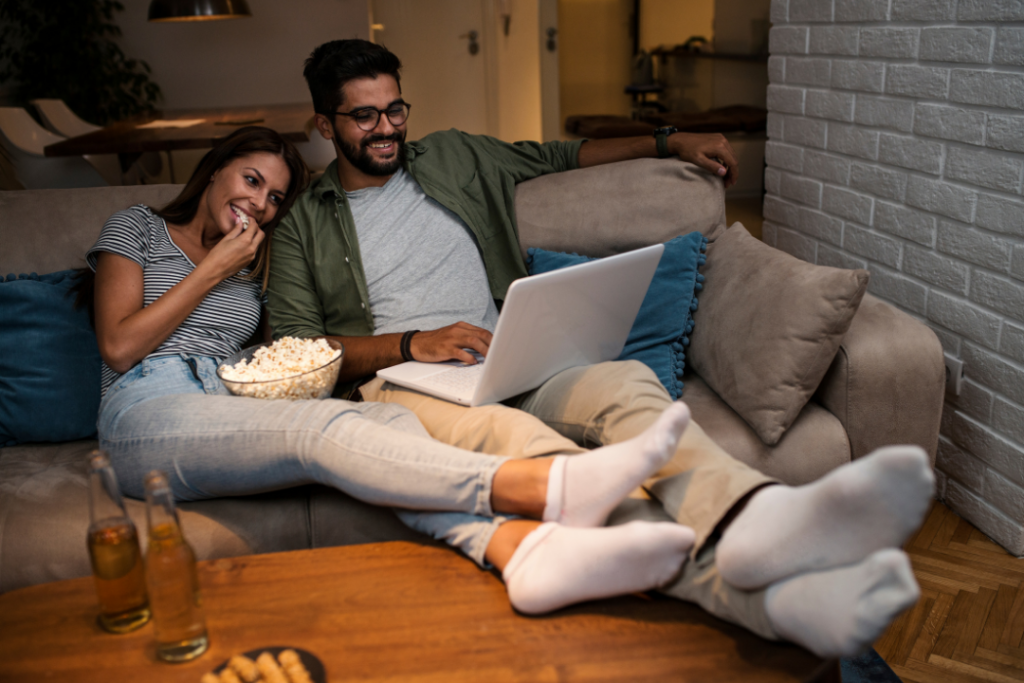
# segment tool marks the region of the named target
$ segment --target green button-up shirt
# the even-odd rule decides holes
[[[368,336],[375,331],[356,230],[347,198],[337,176],[336,160],[298,200],[276,229],[272,239],[268,291],[268,317],[275,337]],[[576,169],[581,141],[541,143],[531,142],[506,143],[490,137],[467,134],[453,129],[428,135],[420,141],[407,143],[408,170],[427,195],[460,217],[472,231],[484,261],[492,297],[502,301],[511,282],[528,274],[520,254],[514,209],[515,184],[544,174]],[[410,226],[409,239],[416,240],[415,226]]]

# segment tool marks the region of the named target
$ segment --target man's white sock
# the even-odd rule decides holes
[[[921,595],[907,556],[900,550],[888,548],[876,552],[855,565],[799,575],[770,586],[766,593],[766,611],[775,631],[781,636],[805,647],[821,657],[847,657],[856,655],[872,644],[899,613],[913,605]]]
[[[722,578],[734,587],[747,590],[763,587],[796,574],[856,563],[871,553],[882,548],[901,546],[920,525],[933,497],[934,476],[925,452],[917,446],[892,446],[876,450],[871,454],[839,468],[814,483],[802,487],[771,486],[758,491],[724,532],[716,550],[716,563]]]
[[[688,407],[682,402],[676,402],[667,408],[655,423],[641,434],[627,441],[599,448],[580,455],[555,457],[550,470],[546,503],[542,519],[574,527],[593,527],[602,525],[615,507],[632,491],[660,469],[672,458],[679,440],[689,423],[690,415]]]
[[[541,614],[578,602],[654,589],[666,584],[676,576],[696,538],[691,528],[669,522],[634,521],[619,526],[587,529],[569,528],[553,523],[544,523],[525,537],[504,569],[503,574],[511,604],[519,611],[528,614]]]

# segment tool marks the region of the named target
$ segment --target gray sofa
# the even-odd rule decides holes
[[[791,484],[806,483],[882,444],[918,443],[934,457],[943,395],[943,356],[935,335],[924,325],[867,294],[844,334],[824,376],[780,440],[770,446],[696,371],[687,370],[684,396],[697,422],[735,457]],[[725,226],[724,195],[720,182],[678,161],[641,160],[539,178],[517,187],[516,209],[522,247],[535,246],[599,256],[662,241],[698,229],[710,238],[709,268],[722,238],[743,228]],[[0,591],[89,574],[85,540],[89,520],[85,462],[94,440],[52,444],[23,444],[0,449]],[[311,486],[261,495],[181,504],[183,527],[200,559],[316,547],[421,537],[405,528],[389,510],[371,507],[325,487]],[[84,265],[84,256],[109,214],[138,202],[159,206],[175,196],[180,186],[149,186],[0,192],[0,274],[57,271]],[[691,367],[711,367],[717,359],[696,357],[705,318],[747,315],[742,311],[706,311],[703,306],[697,311]],[[130,499],[127,508],[141,530],[145,528],[143,503]],[[727,266],[715,262],[718,285],[731,278]],[[774,304],[780,317],[792,303],[781,299]],[[775,277],[770,266],[757,267],[760,276]],[[752,368],[752,378],[765,376],[758,368]],[[700,353],[714,357],[714,347]]]

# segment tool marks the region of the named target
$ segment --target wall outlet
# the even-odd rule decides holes
[[[957,358],[948,353],[944,354],[945,368],[945,380],[946,390],[954,395],[959,396],[961,392],[964,374],[963,369],[964,364],[962,359]]]

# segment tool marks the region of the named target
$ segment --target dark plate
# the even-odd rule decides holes
[[[262,652],[270,652],[277,661],[278,654],[287,649],[293,649],[298,655],[314,683],[326,683],[326,676],[325,669],[321,661],[313,654],[297,647],[279,646],[269,646],[240,653],[254,661]],[[211,671],[215,674],[219,674],[228,664],[228,659]]]

